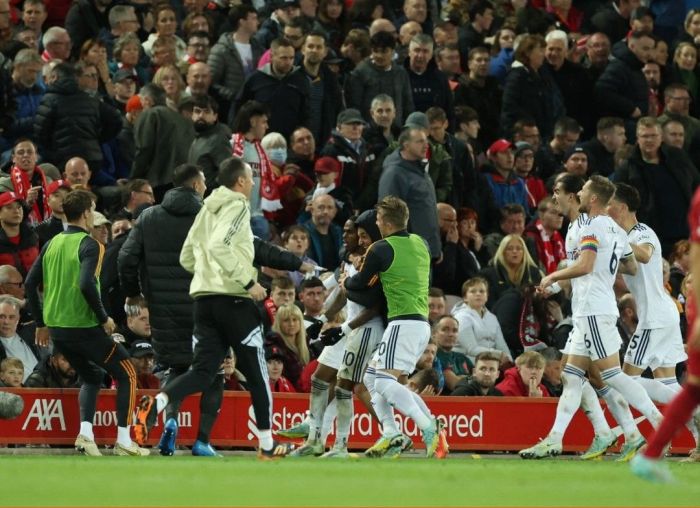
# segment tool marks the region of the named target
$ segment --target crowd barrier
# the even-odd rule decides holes
[[[453,451],[515,451],[530,446],[546,435],[554,421],[557,399],[536,399],[505,397],[429,397],[425,399],[432,412],[445,422],[450,446]],[[9,389],[24,397],[24,409],[20,416],[12,420],[0,420],[0,445],[15,444],[38,444],[73,445],[79,426],[78,389]],[[257,445],[257,428],[248,392],[225,392],[220,415],[212,431],[211,441],[214,446],[252,448]],[[292,426],[302,421],[308,409],[308,394],[274,394],[273,430]],[[99,398],[94,423],[94,433],[97,444],[113,444],[116,438],[115,390],[102,390]],[[360,401],[355,400],[355,413],[349,443],[350,448],[363,449],[372,445],[378,437],[377,426]],[[199,418],[199,396],[185,398],[180,410],[178,443],[186,445],[195,443]],[[583,414],[578,410],[565,436],[564,451],[581,451],[586,449],[592,440],[592,428]],[[691,434],[684,428],[673,441],[672,453],[685,454],[695,446]],[[402,431],[420,444],[420,433],[411,420],[397,413],[397,420]],[[156,444],[161,433],[164,415],[160,416],[149,438],[149,444]],[[648,437],[652,427],[644,420],[638,417],[640,430]],[[616,424],[605,409],[606,415],[615,431]],[[142,390],[139,395],[156,392]]]

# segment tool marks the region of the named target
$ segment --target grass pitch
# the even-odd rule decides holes
[[[700,506],[700,465],[668,462],[678,482],[671,485],[652,485],[639,480],[630,473],[628,465],[607,461],[590,462],[568,459],[534,461],[455,454],[448,460],[352,460],[288,459],[272,462],[260,462],[252,456],[234,456],[218,459],[185,456],[134,458],[112,457],[93,458],[78,456],[1,456],[0,506],[123,507],[223,507],[277,507],[389,507],[523,506],[536,507],[569,506]]]

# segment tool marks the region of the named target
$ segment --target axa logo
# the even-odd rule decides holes
[[[33,404],[22,426],[23,431],[30,427],[32,420],[36,419],[36,426],[33,430],[42,431],[52,431],[56,419],[61,431],[66,431],[65,421],[61,399],[36,399]]]

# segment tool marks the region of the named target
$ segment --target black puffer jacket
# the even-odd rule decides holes
[[[193,328],[192,301],[189,295],[191,276],[179,263],[181,249],[190,228],[202,205],[201,197],[191,188],[179,187],[167,192],[161,205],[151,207],[142,213],[128,237],[119,254],[118,262],[121,285],[125,295],[129,297],[143,293],[148,302],[152,329],[153,343],[159,362],[168,365],[189,365],[192,358],[192,332]]]
[[[34,126],[35,139],[42,148],[45,160],[62,168],[68,159],[78,156],[91,163],[101,163],[103,157],[100,144],[116,137],[120,132],[122,125],[121,116],[117,110],[80,90],[76,80],[65,78],[49,86],[38,108]]]
[[[627,46],[623,46],[616,49],[615,59],[610,62],[594,86],[594,94],[600,116],[614,116],[626,119],[632,114],[635,108],[639,108],[644,117],[648,112],[648,86],[642,70],[644,64],[631,52]]]

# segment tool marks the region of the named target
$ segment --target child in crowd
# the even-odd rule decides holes
[[[273,346],[266,349],[266,358],[271,392],[285,392],[292,393],[297,391],[289,380],[283,376],[284,368],[285,353],[279,348],[275,346]]]
[[[310,240],[308,230],[300,225],[292,225],[283,232],[282,238],[284,247],[307,263],[317,266],[317,263],[307,255]],[[293,282],[297,292],[304,277],[304,273],[297,271],[293,272],[286,272]]]
[[[496,389],[506,396],[533,397],[549,397],[550,395],[546,387],[542,384],[542,380],[546,364],[546,360],[540,353],[533,351],[527,351],[520,355],[516,360],[516,366],[505,371],[503,381],[496,385]]]
[[[11,357],[3,359],[0,363],[0,381],[4,387],[23,387],[22,381],[24,378],[24,367],[22,362],[20,359]]]
[[[473,365],[475,356],[482,352],[489,351],[500,353],[501,365],[512,364],[512,356],[506,343],[499,323],[495,315],[486,308],[486,303],[488,299],[488,282],[483,277],[475,277],[466,281],[462,287],[462,294],[463,302],[458,303],[452,310],[452,314],[459,323],[459,330],[458,341],[453,350],[467,354]]]

